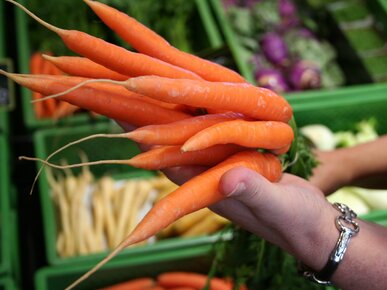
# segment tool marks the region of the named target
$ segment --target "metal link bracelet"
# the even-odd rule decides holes
[[[333,206],[342,213],[336,219],[336,226],[340,233],[339,237],[334,249],[329,257],[328,261],[324,267],[320,272],[316,273],[308,269],[300,269],[303,276],[319,284],[324,285],[332,285],[331,278],[333,274],[342,260],[347,249],[350,241],[352,237],[356,235],[359,231],[359,227],[358,223],[354,220],[357,216],[355,212],[346,205],[339,203],[334,203]]]

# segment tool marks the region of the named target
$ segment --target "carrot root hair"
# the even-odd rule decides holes
[[[65,290],[70,290],[72,289],[84,281],[97,271],[108,262],[113,258],[126,247],[127,247],[127,245],[126,241],[123,241],[108,255],[96,265],[91,269],[80,277],[67,287],[66,286]]]
[[[38,22],[42,25],[46,27],[48,29],[59,34],[60,33],[64,30],[53,25],[43,20],[29,10],[21,4],[15,1],[11,0],[6,0],[6,1],[11,3],[23,10],[23,11]]]
[[[127,133],[121,133],[117,134],[96,134],[85,137],[67,144],[53,152],[44,160],[40,159],[34,161],[38,161],[42,160],[43,165],[40,167],[34,179],[31,187],[30,194],[31,195],[33,191],[37,181],[44,167],[44,164],[55,155],[71,146],[75,145],[88,140],[96,138],[123,138],[127,137]],[[21,156],[19,159],[24,160],[31,160],[30,157]]]
[[[109,83],[113,84],[122,85],[125,83],[121,81],[117,81],[109,79],[90,79],[85,81],[84,81],[64,91],[56,94],[50,95],[47,96],[39,99],[33,100],[31,100],[31,103],[34,103],[44,101],[49,99],[53,99],[64,95],[76,90],[88,84],[93,83],[99,83],[97,82],[104,83]]]
[[[106,164],[127,164],[127,160],[103,160],[86,162],[78,163],[74,164],[62,165],[55,164],[40,158],[31,157],[25,156],[19,156],[19,160],[23,160],[34,161],[40,162],[47,166],[54,168],[61,169],[78,168],[76,167],[88,166]]]

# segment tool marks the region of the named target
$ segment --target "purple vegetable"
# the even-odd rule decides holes
[[[225,9],[228,9],[230,7],[237,6],[239,5],[239,1],[237,0],[222,0],[222,4]]]
[[[305,27],[300,27],[297,29],[297,33],[299,37],[308,38],[316,38],[316,37],[313,32]]]
[[[283,75],[279,70],[272,68],[263,68],[256,72],[255,77],[258,86],[266,88],[274,91],[278,93],[289,91],[289,87]]]
[[[291,18],[296,17],[297,13],[297,11],[296,7],[292,1],[290,0],[279,0],[278,6],[279,4],[279,13],[281,17]]]
[[[254,6],[257,3],[261,2],[261,0],[243,0],[245,1],[241,1],[243,2],[243,6],[246,7],[250,8]]]
[[[278,7],[279,13],[282,19],[282,25],[286,30],[286,27],[293,26],[294,26],[300,23],[297,12],[297,8],[292,0],[279,0],[278,5]]]
[[[266,58],[275,65],[284,66],[288,63],[288,50],[286,45],[284,41],[280,35],[274,32],[267,32],[262,38],[260,42],[262,49],[262,51]]]
[[[289,74],[289,81],[292,86],[295,90],[299,90],[316,89],[321,87],[321,75],[319,70],[317,66],[313,63],[309,61],[301,60],[292,65]]]

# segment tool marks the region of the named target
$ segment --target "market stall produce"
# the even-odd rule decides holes
[[[222,46],[222,41],[213,20],[209,15],[206,1],[200,0],[187,2],[178,0],[175,4],[171,1],[158,1],[156,5],[150,1],[118,2],[113,0],[105,2],[123,10],[140,19],[147,25],[162,35],[175,46],[185,51],[198,53],[202,51]],[[70,29],[76,27],[80,30],[131,50],[131,47],[113,33],[109,28],[101,24],[94,13],[84,5],[78,9],[73,9],[80,3],[76,1],[63,1],[52,3],[39,0],[28,1],[29,6],[33,11],[40,10],[39,15],[49,22]],[[41,29],[40,25],[29,19],[21,10],[16,10],[16,27],[18,38],[24,45],[18,46],[19,66],[18,71],[25,73],[31,72],[30,65],[35,53],[40,54],[49,52],[55,56],[74,56],[75,54],[67,49],[60,39],[48,30]],[[75,113],[67,114],[67,118],[38,117],[42,113],[34,111],[34,108],[46,107],[42,105],[53,101],[42,102],[31,107],[30,102],[32,96],[30,90],[22,89],[23,118],[27,127],[33,130],[38,128],[95,122],[96,121],[107,120],[79,109]],[[172,26],[176,28],[172,31],[168,28]]]
[[[226,34],[226,40],[232,48],[233,54],[237,61],[239,69],[246,78],[260,86],[266,87],[281,93],[307,90],[339,87],[345,84],[345,77],[338,62],[336,50],[332,44],[320,34],[317,23],[305,13],[305,7],[296,1],[289,0],[269,1],[226,1],[212,0],[212,4],[220,21],[221,26]]]
[[[154,283],[162,273],[179,273],[200,275],[201,282],[218,281],[216,277],[224,277],[230,290],[230,280],[243,289],[282,289],[286,284],[289,290],[328,289],[310,283],[297,273],[297,261],[280,248],[214,214],[208,207],[224,199],[217,188],[221,176],[231,168],[242,166],[255,170],[275,184],[286,172],[308,179],[318,163],[312,149],[329,150],[372,140],[385,133],[386,86],[382,84],[352,85],[367,82],[383,82],[385,75],[384,61],[385,43],[379,18],[364,1],[308,0],[305,5],[295,0],[262,0],[128,1],[62,1],[44,4],[40,0],[11,2],[15,12],[19,55],[17,73],[2,66],[1,78],[19,84],[23,99],[24,136],[18,136],[20,118],[12,124],[10,143],[26,142],[35,156],[20,156],[19,163],[36,162],[36,172],[28,172],[28,177],[35,180],[30,193],[39,194],[42,240],[42,269],[27,270],[27,279],[34,279],[35,289],[44,290],[77,286],[81,289],[115,289],[134,279]],[[383,191],[374,192],[352,187],[339,190],[327,200],[347,203],[365,220],[386,225],[387,211]],[[160,173],[176,166],[199,166],[201,173],[179,186]],[[331,42],[338,32],[340,43]],[[19,193],[28,195],[29,185]],[[22,266],[29,268],[29,261]]]

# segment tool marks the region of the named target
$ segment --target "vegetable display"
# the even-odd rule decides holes
[[[53,99],[48,99],[41,102],[36,102],[34,105],[34,109],[37,119],[48,118],[58,119],[64,117],[69,116],[81,108],[70,104],[69,103]],[[63,72],[50,62],[38,52],[32,54],[30,61],[30,70],[32,74],[40,74],[59,75],[63,75]],[[37,92],[32,92],[32,100],[38,100],[44,97],[41,93]],[[48,51],[46,54],[50,54]]]
[[[148,26],[153,28],[177,47],[188,52],[196,52],[204,50],[213,45],[212,41],[207,33],[207,27],[202,21],[199,4],[194,1],[183,1],[179,0],[171,1],[160,0],[156,4],[149,1],[123,1],[105,0],[104,3],[113,5],[139,18]],[[52,52],[52,57],[43,55],[45,59],[55,63],[60,70],[68,74],[95,78],[126,79],[116,72],[107,72],[108,69],[87,59],[76,56],[74,52],[68,50],[61,39],[56,37],[48,30],[41,29],[41,25],[34,21],[26,21],[26,33],[28,30],[28,37],[25,41],[29,44],[31,55],[24,55],[25,51],[21,49],[19,54],[22,59],[33,58],[33,52],[40,55],[48,51]],[[76,22],[79,30],[87,32],[99,38],[132,50],[128,44],[107,27],[101,24],[93,11],[87,5],[74,9],[79,3],[74,0],[67,1],[60,0],[54,5],[41,0],[28,1],[29,7],[33,10],[39,11],[40,15],[51,23],[55,23],[62,27],[68,28]],[[47,107],[36,103],[32,112],[27,104],[31,96],[27,94],[23,104],[27,113],[26,118],[27,123],[33,122],[32,126],[50,124],[56,124],[57,119],[46,113],[42,116],[41,107]],[[69,117],[57,124],[90,119],[83,111],[78,109],[74,119],[72,114],[61,108],[61,117]],[[28,65],[21,62],[22,70],[28,71]],[[174,27],[173,31],[168,27]],[[52,103],[51,100],[44,103]]]
[[[129,281],[118,283],[118,284],[102,288],[99,290],[144,290],[148,289],[159,290],[198,290],[205,289],[208,285],[208,289],[219,290],[233,290],[233,282],[227,279],[215,277],[208,281],[207,275],[191,272],[179,271],[169,272],[160,273],[156,278],[145,277],[133,279]],[[243,285],[237,288],[237,290],[243,290],[247,288]]]
[[[345,81],[343,73],[337,63],[335,50],[328,42],[320,37],[317,30],[318,24],[314,23],[310,16],[304,19],[304,12],[296,5],[296,1],[288,0],[262,0],[260,1],[222,1],[226,16],[236,36],[236,41],[240,44],[237,52],[235,52],[244,63],[248,63],[257,85],[268,88],[280,93],[325,88],[333,88],[343,85]]]
[[[76,176],[70,171],[66,170],[64,175],[55,175],[48,169],[47,179],[51,189],[51,196],[56,206],[59,226],[56,242],[56,248],[59,256],[64,258],[102,252],[113,248],[132,230],[139,220],[155,201],[175,190],[177,186],[162,175],[144,178],[137,177],[126,180],[114,180],[110,175],[97,179],[88,168],[84,167],[80,175]],[[214,233],[220,229],[229,222],[207,209],[203,209],[193,214],[187,216],[172,224],[158,235],[155,239],[163,239],[176,236],[185,237],[191,237]],[[150,239],[143,242],[149,244],[154,242]]]
[[[89,0],[84,0],[109,27],[117,28],[116,19],[129,24],[137,30],[129,37],[121,31],[116,31],[140,51],[131,51],[81,31],[59,28],[42,20],[17,2],[8,0],[23,10],[38,22],[58,35],[70,50],[111,71],[131,77],[123,81],[74,75],[70,76],[59,76],[47,74],[13,74],[2,71],[0,72],[23,86],[48,96],[43,100],[58,99],[116,120],[134,125],[139,128],[132,132],[115,135],[100,134],[74,141],[59,149],[44,160],[26,157],[20,158],[39,161],[47,165],[63,169],[81,166],[105,163],[136,165],[133,160],[104,160],[60,165],[50,163],[49,159],[59,151],[88,139],[101,137],[116,138],[129,138],[135,134],[137,143],[142,143],[141,138],[148,138],[146,132],[179,129],[173,135],[185,132],[183,138],[170,137],[172,145],[168,143],[169,137],[155,134],[153,141],[143,142],[151,145],[151,151],[137,155],[134,159],[147,155],[148,160],[156,162],[148,168],[157,169],[196,164],[207,165],[207,169],[157,201],[131,231],[125,226],[120,226],[119,232],[125,232],[125,238],[111,251],[109,255],[67,288],[71,289],[86,279],[125,248],[143,242],[159,233],[181,218],[207,207],[225,198],[218,190],[218,183],[224,173],[234,167],[243,166],[258,172],[271,182],[277,182],[285,169],[293,173],[300,172],[306,177],[310,174],[312,157],[298,136],[291,107],[285,98],[273,91],[249,83],[234,71],[220,65],[180,51],[173,47],[154,32],[134,19],[107,5]],[[117,221],[120,225],[127,223],[123,212]],[[213,146],[219,146],[216,154],[211,153]],[[165,154],[166,158],[160,158],[160,154]],[[197,122],[201,125],[189,126]]]

